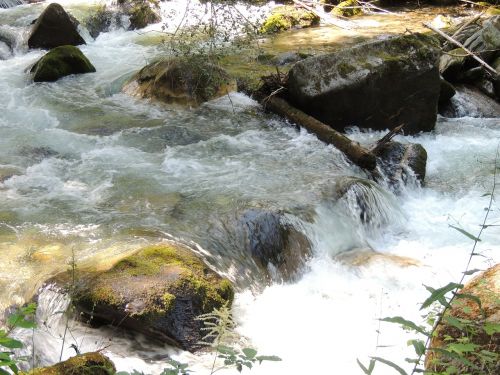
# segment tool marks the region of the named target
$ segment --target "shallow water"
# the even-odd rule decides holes
[[[54,83],[32,84],[26,71],[42,54],[41,50],[26,51],[21,42],[8,59],[0,62],[0,89],[4,97],[0,104],[0,309],[23,301],[50,275],[65,269],[74,255],[78,264],[97,263],[103,267],[137,247],[173,236],[192,243],[213,268],[234,280],[239,289],[233,309],[243,344],[257,347],[262,354],[278,354],[284,361],[264,364],[251,371],[256,374],[360,373],[355,361],[375,354],[400,361],[412,351],[406,348],[407,335],[391,325],[380,325],[377,319],[391,314],[420,319],[418,304],[427,297],[422,283],[437,287],[460,277],[473,243],[448,225],[453,224],[477,234],[492,187],[495,156],[500,136],[500,119],[440,118],[434,133],[398,139],[423,144],[429,155],[425,187],[410,185],[398,196],[384,189],[371,196],[378,220],[364,225],[359,218],[359,208],[352,200],[335,201],[332,193],[338,180],[344,176],[364,177],[364,173],[349,163],[338,151],[269,114],[244,94],[234,94],[191,110],[166,107],[128,97],[120,92],[121,84],[134,72],[165,51],[161,47],[144,43],[144,34],[118,29],[102,35],[81,48],[98,70],[95,74],[67,77]],[[306,234],[313,245],[313,255],[299,278],[292,282],[264,282],[256,265],[234,244],[225,228],[245,209],[254,207],[282,210]],[[201,374],[211,366],[210,355],[194,355],[169,348],[160,348],[140,337],[133,337],[113,328],[94,330],[71,321],[71,338],[65,341],[63,359],[75,353],[68,347],[73,340],[82,351],[101,349],[114,360],[119,370],[139,369],[156,375],[163,368],[166,355],[188,362]],[[45,292],[39,301],[39,322],[45,322],[34,336],[37,363],[44,365],[59,360],[65,320],[58,313],[67,303],[62,296]],[[29,22],[39,14],[44,4],[0,10],[0,25],[12,28],[22,40]],[[348,249],[368,247],[389,255],[412,258],[414,266],[383,256],[362,266],[349,267],[334,257]],[[495,227],[488,228],[478,249],[485,258],[474,257],[472,268],[483,268],[498,261],[500,235]],[[320,33],[334,45],[339,39],[331,28],[291,32],[297,50],[308,44],[313,33]],[[352,130],[350,136],[364,144],[374,143],[383,133]],[[388,28],[373,32],[368,21],[382,23],[385,17],[362,18],[368,31],[356,34],[363,37],[388,33]],[[489,220],[494,225],[500,218],[496,205]],[[70,9],[86,9],[80,3],[62,3]],[[31,332],[19,332],[29,346],[31,341]],[[434,18],[432,11],[424,17]]]

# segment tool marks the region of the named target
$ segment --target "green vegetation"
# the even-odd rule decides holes
[[[339,16],[348,17],[349,17],[361,14],[362,13],[362,9],[360,3],[356,0],[348,0],[340,2],[337,6],[333,7],[332,14]]]
[[[23,347],[23,343],[18,340],[14,339],[10,336],[13,330],[16,328],[35,329],[36,325],[34,320],[36,309],[36,304],[32,303],[19,309],[8,317],[6,323],[6,329],[0,329],[0,375],[8,375],[10,374],[8,370],[15,374],[19,374],[19,363],[23,361],[23,358],[14,357],[14,352],[11,350],[20,349]]]
[[[302,9],[298,9],[292,6],[281,6],[274,9],[272,13],[264,22],[260,29],[260,33],[274,33],[290,29],[296,27],[302,28],[315,26],[319,25],[320,18],[315,13]]]

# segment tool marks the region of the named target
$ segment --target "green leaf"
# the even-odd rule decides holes
[[[222,354],[230,355],[234,356],[238,353],[232,348],[227,346],[221,345],[220,345],[217,347],[217,351]]]
[[[410,340],[408,343],[408,345],[413,345],[414,348],[417,355],[418,356],[420,357],[421,356],[425,353],[425,345],[423,341],[421,340]]]
[[[442,304],[442,300],[448,292],[464,287],[462,286],[464,285],[451,282],[450,283],[443,287],[435,290],[434,289],[430,297],[427,298],[422,305],[420,309],[421,310],[430,306],[433,302],[441,300],[440,304]],[[426,288],[430,289],[431,288],[426,286]]]
[[[366,375],[371,375],[374,369],[374,368],[376,361],[373,359],[370,360],[370,363],[368,368],[367,368],[361,363],[359,359],[356,359],[358,365]]]
[[[23,346],[22,342],[19,341],[8,337],[2,337],[4,338],[0,338],[0,346],[2,346],[11,349],[15,349],[22,348]]]
[[[395,316],[397,317],[388,317],[381,319],[381,321],[399,324],[403,326],[405,328],[410,329],[423,334],[427,336],[429,335],[424,329],[418,326],[413,322],[405,319],[399,316]]]
[[[444,316],[443,318],[445,322],[449,325],[454,327],[462,331],[465,327],[465,324],[463,323],[458,319],[454,317],[450,316]]]
[[[4,370],[0,368],[0,375],[11,375],[10,373],[5,370]]]
[[[401,367],[394,363],[390,361],[383,358],[377,357],[371,357],[371,358],[388,366],[391,367],[402,375],[408,375]]]
[[[483,328],[487,335],[491,336],[492,335],[500,332],[500,323],[486,322]]]
[[[480,242],[481,240],[480,238],[476,237],[470,233],[461,228],[457,227],[453,225],[450,225],[448,226],[458,231],[463,234],[467,237],[476,242]]]
[[[471,362],[464,357],[458,354],[444,349],[438,348],[429,348],[428,350],[434,351],[440,354],[451,358],[459,361],[468,366],[476,368],[476,366]]]
[[[479,346],[479,345],[471,343],[452,343],[447,346],[447,349],[452,352],[462,355],[466,353],[474,352]]]
[[[282,359],[280,357],[272,355],[270,356],[263,355],[265,356],[260,356],[254,357],[260,362],[258,363],[262,363],[264,361],[282,361]]]
[[[462,273],[465,275],[470,275],[474,274],[478,272],[479,272],[483,271],[479,269],[471,269],[473,270],[469,270]]]
[[[256,356],[257,352],[255,349],[249,348],[243,348],[242,351],[245,355],[247,358],[252,359]]]

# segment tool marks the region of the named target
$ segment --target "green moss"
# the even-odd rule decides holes
[[[164,307],[165,312],[171,311],[173,309],[175,302],[176,298],[175,295],[172,294],[167,292],[162,296],[162,300]]]
[[[264,22],[260,29],[260,33],[274,33],[290,29],[294,27],[299,27],[304,28],[319,25],[319,17],[312,12],[302,9],[298,9],[292,6],[281,6],[274,9],[272,13]]]
[[[94,352],[96,353],[87,353],[79,355],[49,367],[34,369],[25,374],[28,375],[69,375],[67,374],[76,375],[112,375],[116,373],[115,365],[105,356],[100,353]]]
[[[357,0],[348,0],[340,2],[334,9],[333,9],[331,13],[337,16],[349,17],[361,14],[363,10],[358,6],[360,5]]]
[[[95,68],[77,47],[69,45],[57,47],[51,50],[45,55],[34,65],[30,71],[33,75],[33,80],[36,82],[47,82],[54,81],[65,76],[73,74],[96,72]]]
[[[351,64],[344,62],[340,62],[337,66],[338,72],[341,77],[345,77],[356,70],[356,68]]]

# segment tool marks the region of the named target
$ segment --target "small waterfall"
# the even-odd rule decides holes
[[[23,1],[19,0],[0,0],[0,8],[6,9],[14,7],[23,4]]]

